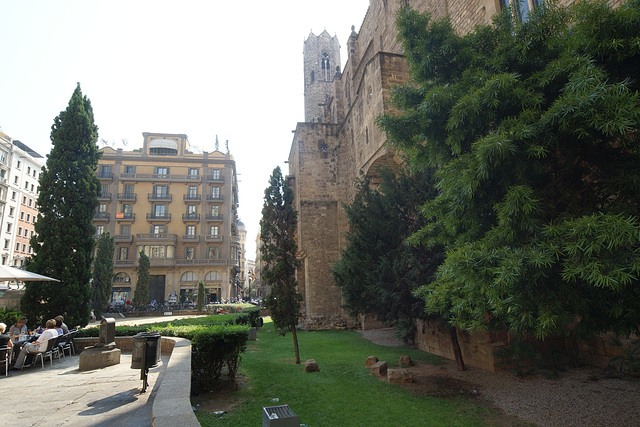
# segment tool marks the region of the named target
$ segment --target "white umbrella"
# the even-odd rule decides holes
[[[0,265],[0,281],[14,281],[14,280],[27,282],[32,281],[54,281],[59,282],[59,280],[20,269],[4,265]]]

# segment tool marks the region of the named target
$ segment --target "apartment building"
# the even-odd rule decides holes
[[[99,205],[94,218],[96,237],[106,231],[115,237],[113,301],[124,301],[133,299],[137,277],[139,254],[143,250],[150,259],[150,299],[159,302],[195,302],[199,280],[204,282],[208,302],[231,299],[237,289],[232,289],[233,277],[242,256],[237,223],[238,191],[235,161],[229,153],[191,153],[187,135],[150,133],[144,132],[142,148],[129,151],[105,147],[97,171],[102,186]]]
[[[0,260],[1,264],[22,267],[26,259],[33,254],[29,239],[34,235],[34,225],[37,219],[38,182],[45,158],[18,140],[13,139],[0,131]]]

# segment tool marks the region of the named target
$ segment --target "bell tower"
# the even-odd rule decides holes
[[[337,121],[332,112],[331,104],[335,101],[335,90],[334,79],[341,74],[340,65],[340,47],[337,36],[331,36],[325,29],[320,35],[316,36],[311,32],[304,44],[303,54],[304,58],[304,89],[305,111],[305,122],[333,123]]]

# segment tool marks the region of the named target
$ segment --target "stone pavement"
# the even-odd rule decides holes
[[[4,370],[0,376],[0,395],[4,397],[0,418],[2,426],[151,426],[151,406],[170,357],[162,354],[162,363],[149,370],[147,392],[141,395],[142,383],[139,369],[131,369],[131,353],[122,353],[120,364],[95,370],[82,372],[78,370],[79,355],[53,360],[53,369],[47,358],[44,371],[39,363],[19,371],[10,371],[8,377],[4,377]],[[171,320],[178,317],[162,316],[156,317],[116,319],[116,324],[140,324]]]

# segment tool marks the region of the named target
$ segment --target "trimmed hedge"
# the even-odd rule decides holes
[[[141,332],[159,332],[162,336],[179,337],[189,339],[192,345],[192,379],[197,379],[205,389],[213,389],[220,379],[223,367],[227,365],[230,383],[234,381],[240,359],[240,354],[244,352],[249,335],[250,325],[258,324],[260,309],[249,308],[236,314],[228,314],[131,326],[115,326],[115,336],[133,336]],[[77,337],[99,337],[99,328],[94,327],[79,329]]]

